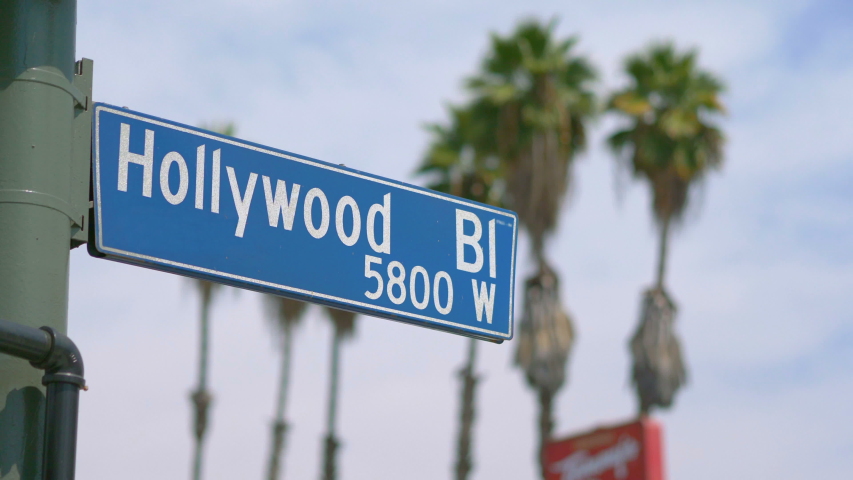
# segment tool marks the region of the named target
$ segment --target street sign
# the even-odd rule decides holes
[[[660,424],[649,418],[645,417],[630,423],[616,426],[600,428],[564,439],[551,441],[545,448],[546,480],[665,480],[662,452],[662,430]]]
[[[94,238],[90,240],[90,252],[99,257],[372,315],[497,342],[512,339],[515,260],[518,219],[515,213],[351,169],[105,104],[95,104],[93,137]]]

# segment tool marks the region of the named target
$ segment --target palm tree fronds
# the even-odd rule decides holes
[[[514,362],[524,370],[528,384],[538,393],[539,405],[539,444],[537,450],[537,457],[542,478],[547,478],[546,463],[544,459],[544,449],[551,437],[554,425],[553,410],[553,399],[566,380],[567,364],[575,338],[574,329],[569,315],[565,312],[559,297],[559,285],[557,277],[553,270],[544,263],[541,263],[539,272],[525,282],[524,312],[519,325],[518,345]]]
[[[297,325],[301,320],[308,306],[306,302],[289,298],[270,295],[264,296],[264,305],[267,312],[267,317],[274,322],[277,332],[282,333],[291,329]]]
[[[192,285],[201,297],[202,303],[206,303],[211,301],[218,290],[220,290],[222,286],[221,284],[201,279],[190,279]]]
[[[643,296],[640,324],[630,342],[630,349],[633,361],[632,380],[640,402],[640,411],[646,415],[653,406],[668,407],[672,404],[676,393],[686,382],[686,370],[682,357],[680,345],[674,330],[674,323],[677,309],[663,288],[653,288],[646,291]]]
[[[431,124],[426,128],[432,133],[433,139],[418,171],[422,174],[434,174],[433,180],[426,184],[428,188],[492,205],[503,206],[504,190],[504,167],[495,155],[479,153],[488,149],[481,147],[483,126],[475,122],[474,117],[477,111],[475,107],[466,109],[451,107],[451,125]]]
[[[684,180],[678,173],[676,169],[671,168],[654,174],[650,179],[652,183],[653,201],[653,210],[659,223],[669,219],[680,220],[687,204],[689,183]]]
[[[701,181],[707,171],[719,167],[722,162],[722,149],[725,139],[721,131],[711,123],[711,118],[726,111],[718,96],[724,88],[722,82],[707,72],[697,69],[697,51],[677,52],[671,42],[651,45],[646,51],[628,57],[625,68],[631,79],[631,85],[613,94],[607,103],[608,110],[618,113],[630,123],[630,127],[617,132],[608,139],[608,144],[621,160],[620,164],[631,170],[634,176],[648,180],[653,192],[653,211],[660,226],[670,220],[680,221],[688,200],[688,190],[691,183]]]
[[[357,314],[353,312],[329,307],[324,307],[334,325],[335,333],[339,338],[344,339],[351,338],[355,333],[355,318]]]
[[[570,317],[565,311],[559,297],[559,287],[557,275],[550,267],[544,264],[541,270],[525,282],[525,293],[524,312],[519,325],[519,335],[515,361],[525,372],[528,383],[535,389],[555,394],[565,382],[567,362],[575,339],[574,329]]]
[[[608,103],[608,108],[612,110],[617,110],[631,116],[638,117],[643,115],[652,110],[651,103],[636,92],[632,91],[627,91],[613,96]]]
[[[481,125],[490,125],[483,133],[493,140],[482,143],[507,166],[507,199],[510,207],[518,211],[520,219],[533,238],[534,248],[539,259],[545,236],[555,228],[562,199],[570,186],[569,167],[576,153],[584,149],[586,144],[585,122],[595,111],[595,97],[590,87],[597,75],[587,60],[572,53],[578,40],[574,37],[558,42],[553,37],[554,21],[544,26],[535,21],[527,21],[520,24],[510,36],[492,35],[492,48],[484,61],[481,73],[469,79],[466,86],[476,97],[474,104],[478,106],[475,115]]]
[[[201,124],[201,128],[208,130],[213,131],[222,135],[229,136],[235,136],[237,131],[237,127],[235,123],[228,121],[221,122],[205,123]]]

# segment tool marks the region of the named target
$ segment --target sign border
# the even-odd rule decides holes
[[[244,148],[359,178],[429,196],[469,207],[508,217],[513,219],[513,240],[510,279],[514,279],[516,262],[518,227],[518,217],[514,212],[463,199],[417,186],[396,181],[300,155],[221,135],[186,125],[103,103],[95,103],[93,119],[94,150],[92,175],[93,183],[95,224],[94,243],[90,242],[100,254],[115,260],[156,269],[152,264],[164,265],[168,271],[186,276],[197,277],[247,289],[246,283],[256,285],[258,290],[282,296],[282,291],[290,292],[293,296],[311,303],[321,303],[333,306],[349,305],[361,313],[425,327],[461,334],[499,343],[513,338],[514,328],[514,280],[509,293],[509,310],[508,333],[503,333],[418,314],[274,283],[174,261],[126,251],[104,245],[101,218],[100,149],[99,114],[103,111]]]

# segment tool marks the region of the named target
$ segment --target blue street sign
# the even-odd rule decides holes
[[[109,259],[292,298],[498,342],[512,338],[515,257],[518,221],[515,213],[332,164],[105,104],[96,104],[94,118],[93,188],[94,192],[94,255]]]

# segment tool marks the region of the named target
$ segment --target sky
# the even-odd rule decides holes
[[[691,213],[672,241],[667,284],[680,309],[677,326],[689,369],[689,382],[672,409],[655,415],[664,425],[666,463],[670,480],[846,478],[853,467],[853,238],[853,141],[851,134],[853,6],[841,1],[533,1],[437,0],[419,3],[383,1],[83,1],[78,6],[77,56],[95,59],[94,99],[191,125],[234,120],[240,138],[408,182],[421,183],[413,174],[430,140],[422,125],[446,119],[446,104],[466,100],[462,82],[478,68],[491,32],[508,34],[521,18],[558,19],[557,35],[579,37],[578,52],[588,56],[600,72],[600,96],[625,84],[621,59],[652,41],[670,39],[680,48],[698,48],[701,65],[724,79],[727,116],[720,122],[728,138],[723,171],[710,175],[691,203]],[[188,280],[173,275],[96,259],[79,248],[71,253],[69,332],[85,356],[89,389],[81,395],[78,459],[78,478],[186,478],[190,472],[192,410],[188,395],[195,385],[199,301]],[[575,163],[575,182],[547,253],[561,277],[562,297],[579,335],[570,363],[568,383],[555,402],[556,436],[628,420],[637,410],[630,385],[627,341],[636,326],[641,291],[653,281],[656,240],[645,186],[620,180],[604,139],[618,124],[605,114],[591,125],[590,147]],[[344,346],[339,421],[341,479],[447,479],[452,469],[465,338],[375,318],[359,317],[356,337]],[[205,464],[206,478],[262,478],[267,460],[279,355],[259,294],[226,288],[213,304],[211,381],[214,398]],[[473,478],[535,478],[536,401],[513,362],[514,342],[481,345]],[[288,415],[291,425],[284,464],[286,478],[317,478],[320,473],[331,327],[315,306],[296,334]],[[527,239],[520,237],[517,285],[531,272]]]

